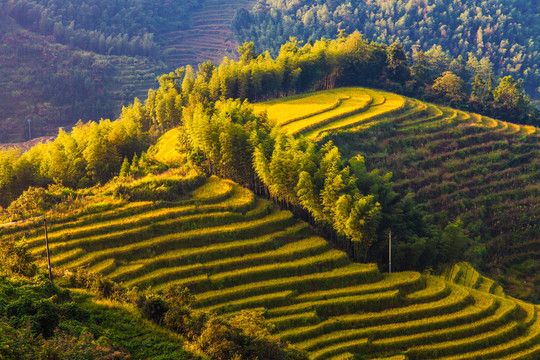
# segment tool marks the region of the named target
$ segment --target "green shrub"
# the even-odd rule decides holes
[[[144,295],[139,298],[136,305],[140,310],[143,316],[153,321],[158,324],[162,324],[165,315],[169,309],[169,307],[165,300],[159,296],[155,295]]]
[[[59,311],[59,307],[53,304],[47,300],[40,300],[35,306],[36,314],[32,316],[30,322],[32,330],[34,333],[43,335],[45,338],[49,338],[54,334],[55,330],[59,324],[60,320]]]
[[[9,238],[5,238],[0,241],[0,264],[3,270],[10,273],[14,273],[26,276],[33,276],[37,273],[37,268],[28,250],[27,242],[24,236],[18,239],[14,236]]]

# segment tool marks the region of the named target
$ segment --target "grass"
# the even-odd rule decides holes
[[[272,309],[268,311],[268,316],[283,316],[313,310],[319,315],[324,317],[333,316],[349,313],[372,311],[376,311],[388,307],[396,305],[398,298],[399,290],[390,290],[392,291],[380,292],[373,294],[350,296],[300,303],[285,307],[280,307]]]
[[[311,359],[315,360],[328,358],[328,357],[345,352],[357,352],[361,353],[368,343],[368,339],[357,339],[345,342],[335,345],[327,347],[312,353]]]
[[[539,354],[540,350],[538,345],[540,340],[540,319],[538,319],[537,311],[533,311],[533,316],[529,322],[531,323],[525,334],[506,342],[487,348],[458,355],[454,355],[442,358],[440,360],[454,360],[477,359],[491,359],[495,358],[508,360],[511,359],[533,359],[535,355]]]
[[[446,327],[442,329],[435,330],[394,337],[387,337],[383,339],[374,340],[371,344],[375,349],[394,350],[407,348],[421,344],[436,344],[453,339],[467,339],[476,334],[482,334],[491,329],[496,328],[500,325],[508,324],[510,319],[515,313],[517,306],[514,302],[503,302],[494,314],[476,321],[452,327]]]
[[[449,341],[409,348],[408,353],[410,360],[429,358],[432,357],[438,357],[452,353],[456,353],[468,351],[475,348],[498,345],[506,338],[519,335],[519,326],[515,321],[504,325],[493,330],[484,332],[478,335],[461,339]]]
[[[299,313],[277,317],[272,319],[272,325],[275,331],[283,330],[287,328],[291,328],[312,325],[319,323],[321,320],[317,315],[315,311],[307,311],[309,312]]]
[[[132,235],[141,231],[138,228],[131,232],[127,231],[117,235],[119,240],[121,239],[128,244],[112,247],[107,247],[101,250],[93,251],[85,256],[65,265],[67,267],[75,267],[80,266],[111,257],[124,260],[130,260],[144,258],[156,253],[171,249],[188,248],[196,244],[201,245],[209,244],[216,240],[225,241],[230,241],[241,238],[248,238],[256,234],[272,231],[275,228],[280,228],[291,224],[294,220],[289,212],[278,212],[263,219],[220,226],[216,228],[205,228],[153,237],[150,233],[144,240],[128,243]],[[105,245],[110,244],[111,236],[103,236],[101,244]],[[76,242],[69,247],[57,247],[61,249],[67,249],[77,246]],[[222,217],[226,220],[229,214],[223,213]],[[92,239],[88,239],[88,244],[93,246]]]
[[[119,268],[109,276],[116,280],[135,279],[142,275],[159,268],[166,268],[183,264],[193,264],[203,262],[209,262],[217,258],[223,258],[237,256],[240,254],[248,254],[252,252],[259,253],[268,251],[283,243],[287,239],[292,239],[305,233],[307,228],[305,224],[299,223],[284,230],[260,237],[247,240],[242,240],[225,243],[221,243],[199,248],[174,250],[165,252],[152,258],[139,260],[130,262]]]
[[[391,276],[386,276],[383,280],[373,283],[353,286],[342,288],[327,290],[316,291],[300,295],[297,298],[298,301],[310,301],[327,299],[337,297],[356,295],[387,291],[397,289],[408,292],[412,289],[422,288],[425,284],[423,277],[417,272],[403,272],[401,273],[396,273]]]
[[[246,309],[262,307],[270,307],[282,305],[292,302],[295,292],[291,290],[284,291],[250,297],[228,302],[223,304],[215,305],[204,309],[204,310],[223,314]]]
[[[179,144],[179,138],[180,132],[178,128],[170,130],[160,137],[156,145],[151,148],[155,152],[149,153],[153,158],[158,161],[169,166],[176,166],[181,164],[185,162],[185,157],[181,153],[176,150]]]
[[[450,293],[450,289],[446,282],[442,280],[432,276],[426,276],[426,286],[423,290],[415,292],[406,296],[406,300],[412,303],[426,303],[435,301],[445,297]]]
[[[363,283],[376,281],[381,277],[376,266],[355,264],[351,264],[346,266],[337,268],[329,271],[309,274],[310,275],[295,276],[251,283],[232,287],[220,290],[209,291],[205,293],[198,295],[194,305],[196,307],[227,301],[235,300],[244,296],[251,296],[264,293],[269,293],[286,289],[293,288],[300,293],[305,293],[316,289],[338,287],[355,283]]]
[[[231,271],[239,267],[254,266],[267,263],[271,265],[275,265],[275,263],[304,257],[327,249],[328,245],[324,240],[309,238],[292,244],[288,244],[274,251],[268,251],[261,253],[245,255],[202,263],[172,267],[161,266],[158,270],[146,272],[144,276],[134,278],[126,284],[129,286],[133,284],[150,282],[153,283],[162,282],[166,279],[188,277],[198,274],[205,273],[224,273],[227,271]],[[185,260],[181,262],[185,263]]]
[[[88,301],[82,304],[84,308],[92,312],[94,320],[100,327],[99,331],[107,335],[112,340],[129,351],[134,359],[146,359],[153,358],[157,356],[175,358],[179,359],[186,358],[191,358],[181,349],[183,340],[165,331],[148,321],[144,320],[137,316],[134,310],[111,305],[105,302],[92,302]]]
[[[279,277],[280,278],[291,276],[299,276],[307,274],[331,269],[348,263],[348,258],[346,254],[340,251],[334,250],[330,250],[322,254],[289,262],[282,262],[271,264],[251,267],[239,270],[224,272],[220,272],[211,276],[211,280],[221,286],[231,287],[250,282],[256,282]]]
[[[305,136],[309,138],[315,138],[320,137],[323,133],[338,129],[346,129],[357,125],[364,122],[376,120],[378,118],[384,115],[388,115],[392,112],[398,112],[404,109],[405,103],[405,99],[402,97],[397,95],[384,93],[384,96],[374,97],[371,106],[363,113],[350,116],[330,122],[326,125],[320,126],[312,130],[305,133]]]
[[[375,312],[369,312],[357,314],[350,314],[331,317],[317,325],[283,331],[278,335],[284,339],[293,342],[301,341],[326,333],[339,330],[364,327],[379,326],[390,324],[391,328],[396,326],[392,324],[418,319],[421,320],[432,317],[443,316],[448,313],[457,312],[467,307],[471,303],[472,299],[467,291],[456,290],[445,299],[429,304],[418,304],[402,307],[391,308]],[[427,325],[433,321],[433,319],[429,319]]]

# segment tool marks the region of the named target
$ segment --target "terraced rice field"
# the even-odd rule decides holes
[[[141,57],[139,58],[121,57],[123,58],[113,58],[111,61],[115,69],[114,81],[118,84],[116,91],[111,92],[111,98],[118,103],[117,107],[120,109],[122,105],[131,103],[135,97],[142,100],[146,99],[149,89],[157,89],[159,85],[157,78],[167,70],[163,63],[159,63]]]
[[[327,241],[317,236],[308,225],[295,219],[290,212],[279,210],[266,200],[256,198],[251,192],[231,182],[212,177],[188,197],[177,202],[128,202],[111,209],[58,221],[50,225],[49,236],[53,266],[63,268],[83,266],[106,275],[129,286],[152,286],[158,290],[170,284],[182,284],[190,288],[195,297],[194,307],[226,316],[234,315],[243,309],[263,309],[278,336],[307,351],[312,359],[346,359],[357,353],[376,359],[520,359],[537,359],[540,354],[540,320],[537,306],[490,293],[493,286],[484,286],[480,275],[466,275],[475,288],[458,285],[458,274],[447,280],[414,272],[382,274],[374,264],[356,264],[351,262],[345,253],[332,248]],[[32,254],[44,255],[42,230],[25,229]],[[1,229],[0,235],[17,229]],[[463,271],[463,263],[456,272]]]
[[[291,134],[307,136],[322,141],[332,139],[346,157],[363,154],[369,168],[392,172],[396,188],[401,193],[414,193],[418,202],[424,203],[436,222],[442,224],[460,217],[469,227],[469,234],[480,243],[474,250],[484,258],[484,270],[501,282],[511,295],[540,302],[540,128],[513,124],[376,90],[357,88],[348,88],[319,92],[255,105],[256,110],[267,110],[269,116]],[[359,102],[363,96],[372,98],[364,107]]]
[[[224,57],[237,58],[236,51],[239,45],[234,38],[231,25],[237,10],[241,8],[249,9],[255,4],[255,0],[236,0],[232,1],[216,0],[207,0],[201,9],[194,11],[190,18],[191,27],[187,30],[178,31],[159,35],[155,38],[165,50],[168,65],[174,69],[189,64],[194,66],[209,60],[219,65]]]
[[[360,88],[341,88],[262,103],[255,104],[255,111],[259,112],[266,111],[269,118],[274,120],[289,133],[295,135],[302,135],[312,138],[318,138],[330,131],[338,129],[345,129],[357,126],[366,122],[370,122],[387,115],[402,112],[405,106],[405,99],[395,94]]]

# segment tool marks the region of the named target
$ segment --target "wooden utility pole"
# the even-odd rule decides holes
[[[392,271],[391,266],[391,229],[389,232],[389,275],[391,275],[391,269]]]
[[[45,219],[44,217],[45,234],[46,244],[46,248],[48,265],[49,277],[51,282],[53,282],[53,278],[52,275],[50,257],[48,240],[47,225],[46,217]]]

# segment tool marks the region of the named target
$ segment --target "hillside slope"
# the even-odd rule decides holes
[[[451,276],[447,280],[412,272],[381,274],[376,264],[352,264],[346,254],[335,249],[305,224],[295,219],[290,212],[277,209],[266,200],[257,198],[249,191],[229,181],[213,177],[182,200],[173,202],[155,201],[117,201],[102,210],[98,207],[86,215],[52,214],[49,236],[53,266],[63,268],[86,266],[126,285],[144,287],[150,285],[159,290],[170,284],[182,284],[190,288],[195,297],[193,307],[230,317],[243,309],[265,309],[266,317],[275,325],[274,334],[308,351],[312,359],[346,359],[356,352],[373,359],[407,353],[402,359],[533,359],[539,354],[540,322],[538,307],[505,296],[500,291],[496,296],[488,279],[479,278],[473,288],[456,285],[457,276]],[[26,233],[31,253],[44,255],[42,230],[25,224],[2,230],[1,235]]]
[[[465,255],[468,259],[482,265],[483,269],[502,282],[511,294],[538,302],[540,298],[540,264],[539,260],[540,232],[539,166],[540,154],[540,129],[530,126],[517,125],[466,112],[438,106],[380,91],[358,88],[328,90],[254,105],[257,111],[266,110],[270,118],[274,118],[288,133],[304,135],[322,142],[332,140],[347,157],[362,154],[371,169],[392,172],[396,188],[403,194],[412,192],[419,203],[424,203],[434,223],[442,225],[459,217],[468,226],[469,235],[473,238],[470,250]]]
[[[4,256],[2,262],[0,281],[0,301],[3,305],[0,309],[0,356],[3,360],[66,359],[103,359],[126,360],[171,359],[186,360],[200,358],[186,351],[184,341],[175,334],[168,332],[142,317],[134,307],[107,300],[93,292],[76,289],[66,289],[66,279],[55,278],[55,285],[49,282],[44,271],[32,277],[21,276],[8,272]],[[57,286],[61,282],[65,286]]]
[[[2,77],[0,89],[0,125],[3,130],[0,136],[0,142],[16,142],[28,140],[30,136],[27,119],[31,120],[31,138],[49,135],[57,135],[59,126],[73,125],[80,119],[113,118],[118,115],[122,106],[132,102],[134,97],[146,97],[149,88],[158,86],[157,76],[167,70],[162,62],[142,57],[102,55],[69,47],[52,41],[50,37],[31,32],[18,25],[13,19],[4,14],[0,14],[0,73]]]
[[[98,3],[81,0],[82,12],[87,11],[86,22],[80,19],[77,12],[73,12],[73,3],[69,9],[61,8],[69,3],[37,2],[29,0],[17,2],[0,1],[0,74],[3,78],[0,82],[0,124],[5,131],[0,134],[0,142],[16,142],[28,140],[29,136],[27,119],[31,119],[31,137],[56,135],[58,127],[74,125],[79,119],[87,120],[114,119],[119,115],[122,107],[132,102],[135,97],[146,98],[149,89],[158,87],[157,77],[188,64],[195,65],[210,60],[219,65],[224,56],[236,58],[238,45],[234,39],[230,26],[239,7],[251,9],[255,0],[240,0],[230,1],[216,0],[180,2],[174,6],[185,7],[186,12],[161,14],[158,9],[142,11],[136,15],[144,14],[144,18],[132,19],[132,23],[126,20],[125,12],[131,12],[138,7],[152,7],[152,2],[138,1],[128,5],[120,3],[106,3],[106,8],[99,11],[96,7]],[[153,37],[126,29],[126,24],[136,29],[142,28],[153,33]],[[173,5],[160,4],[160,9]],[[119,13],[106,14],[113,10]]]
[[[236,59],[238,55],[236,51],[239,45],[233,35],[231,24],[237,10],[241,8],[250,9],[254,4],[256,0],[236,0],[232,1],[216,0],[206,0],[203,7],[193,11],[190,15],[190,29],[158,34],[157,39],[158,43],[165,49],[166,61],[169,67],[175,68],[189,64],[193,66],[206,61],[211,61],[215,64],[219,64],[225,56]]]

